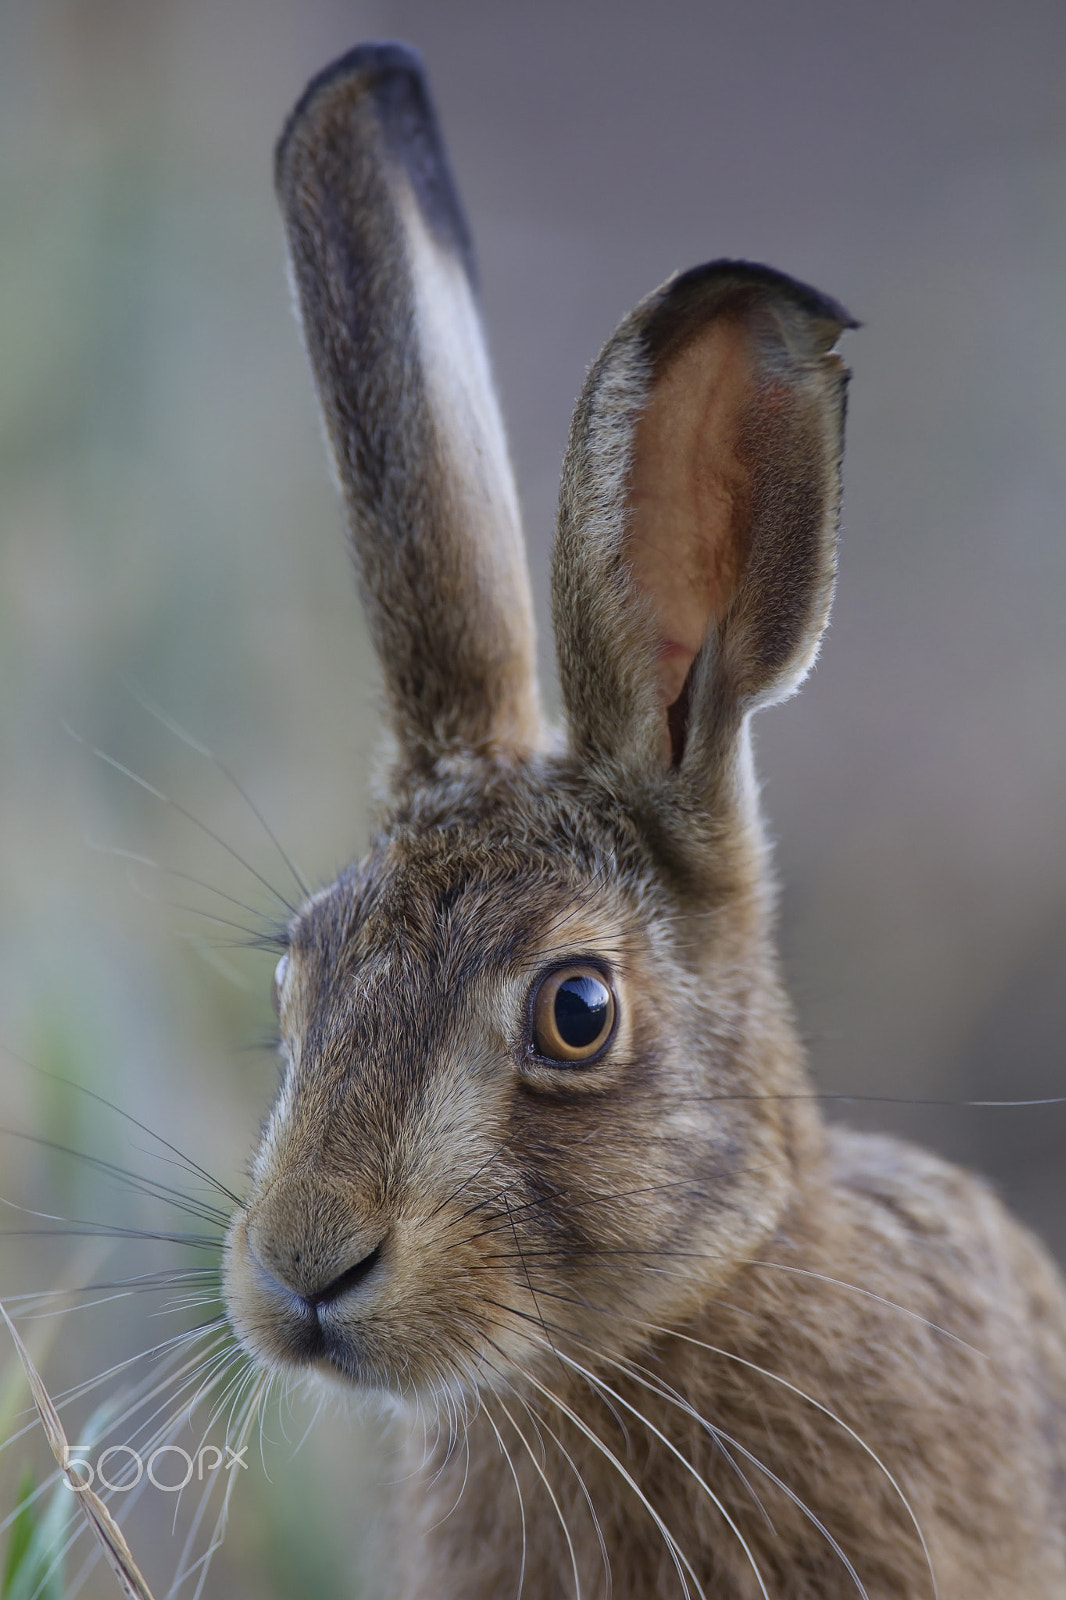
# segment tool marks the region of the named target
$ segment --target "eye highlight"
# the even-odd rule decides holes
[[[617,1013],[617,1003],[607,977],[596,967],[586,964],[574,964],[551,971],[541,979],[534,994],[531,1010],[533,1048],[541,1058],[563,1064],[582,1064],[596,1058],[606,1047],[613,1035]]]
[[[287,953],[282,955],[277,964],[273,976],[271,987],[271,998],[276,1013],[280,1010],[280,1001],[281,993],[289,963],[289,957]]]

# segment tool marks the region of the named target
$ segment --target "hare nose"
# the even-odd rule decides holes
[[[286,1270],[273,1260],[265,1263],[253,1247],[251,1253],[261,1286],[273,1295],[280,1295],[291,1305],[295,1301],[303,1311],[318,1319],[322,1310],[351,1291],[358,1289],[382,1258],[384,1243],[382,1239],[372,1250],[328,1280],[319,1282],[301,1269],[303,1265],[298,1251]]]
[[[335,1301],[348,1292],[360,1286],[382,1257],[383,1241],[380,1241],[370,1252],[341,1272],[331,1280],[314,1290],[303,1292],[300,1296],[311,1309],[316,1310]]]
[[[356,1213],[349,1195],[336,1186],[298,1174],[278,1182],[252,1208],[247,1218],[246,1247],[262,1287],[274,1296],[279,1294],[316,1315],[350,1291],[358,1290],[383,1257],[386,1231],[382,1219]]]

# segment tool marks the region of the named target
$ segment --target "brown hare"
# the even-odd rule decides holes
[[[1064,1600],[1066,1593],[1066,1292],[1046,1254],[979,1180],[905,1144],[825,1126],[809,1082],[771,942],[774,894],[750,757],[750,714],[793,693],[815,658],[833,591],[846,370],[832,348],[851,319],[834,301],[763,266],[721,260],[672,278],[626,318],[592,367],[576,410],[564,468],[552,592],[566,730],[544,727],[534,674],[533,622],[516,499],[480,325],[472,248],[417,57],[398,44],[359,47],[312,81],[283,131],[275,166],[302,326],[350,523],[352,549],[381,670],[392,742],[386,797],[370,854],[301,907],[275,978],[285,1074],[226,1245],[227,1303],[242,1342],[264,1365],[396,1397],[412,1468],[396,1487],[395,1570],[386,1592],[413,1600],[651,1599]]]

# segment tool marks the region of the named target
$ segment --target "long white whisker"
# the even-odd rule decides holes
[[[790,1264],[760,1260],[753,1260],[742,1264],[764,1269],[787,1272],[821,1281],[863,1296],[911,1318],[984,1360],[990,1359],[987,1353],[974,1346],[960,1336],[925,1317],[912,1309],[863,1286],[809,1269]]]
[[[707,1600],[707,1596],[691,1563],[662,1519],[633,1477],[609,1448],[575,1411],[531,1374],[526,1372],[525,1377],[550,1403],[555,1405],[611,1464],[647,1511],[662,1536],[676,1568],[686,1600],[691,1600],[691,1593],[685,1573],[687,1571],[693,1582],[700,1600]]]
[[[606,1595],[610,1596],[613,1586],[613,1579],[609,1554],[597,1511],[583,1476],[572,1456],[556,1432],[544,1418],[536,1415],[522,1396],[515,1391],[517,1397],[534,1423],[539,1437],[542,1429],[547,1432],[574,1475],[590,1514],[600,1551],[604,1571]]]
[[[845,1432],[879,1468],[898,1497],[914,1528],[924,1554],[930,1577],[934,1600],[939,1600],[939,1591],[930,1552],[922,1529],[911,1504],[894,1475],[877,1454],[847,1422],[823,1403],[783,1377],[746,1358],[676,1330],[630,1319],[637,1326],[643,1327],[648,1331],[677,1339],[734,1361],[782,1386],[825,1415]]]
[[[618,1361],[598,1351],[600,1358],[622,1371],[655,1395],[667,1400],[693,1419],[718,1442],[723,1442],[740,1453],[782,1491],[823,1535],[848,1572],[863,1600],[869,1600],[869,1596],[853,1564],[839,1543],[825,1525],[787,1483],[739,1441],[705,1418],[679,1393],[661,1382],[647,1369],[632,1361]]]
[[[168,1600],[170,1595],[174,1594],[187,1575],[185,1567],[193,1548],[209,1503],[214,1481],[210,1478],[201,1493],[187,1533],[177,1565],[175,1578],[168,1593]],[[210,1421],[201,1438],[201,1450],[211,1426]],[[195,1459],[199,1460],[199,1451]]]
[[[537,1459],[534,1451],[501,1397],[496,1395],[496,1400],[526,1452],[534,1468],[541,1480],[550,1498],[567,1545],[573,1574],[575,1600],[581,1600],[582,1593],[581,1582],[576,1553],[570,1531],[557,1497],[550,1483],[545,1470]]]
[[[494,1433],[511,1473],[515,1486],[520,1517],[521,1535],[521,1551],[519,1577],[515,1600],[521,1600],[524,1585],[527,1557],[527,1531],[524,1501],[519,1478],[512,1459],[497,1425],[483,1398],[482,1410]]]
[[[197,1329],[187,1331],[147,1351],[116,1364],[105,1372],[70,1389],[54,1399],[58,1411],[90,1393],[117,1373],[162,1351],[170,1350],[163,1365],[182,1354],[181,1348],[168,1348],[189,1343],[209,1330]],[[28,1433],[34,1431],[39,1424],[35,1417],[6,1438],[0,1446],[0,1451],[4,1450]],[[136,1396],[145,1383],[160,1383],[156,1393],[175,1382],[183,1369],[179,1369],[178,1373],[172,1373],[163,1380],[158,1380],[155,1374],[150,1374],[141,1384],[134,1387],[132,1394]],[[121,1417],[116,1418],[111,1427],[120,1426],[122,1421],[140,1406],[148,1402],[154,1396],[150,1393],[136,1400]],[[194,1365],[204,1358],[198,1354],[190,1364]]]
[[[764,1600],[770,1600],[756,1559],[745,1536],[720,1498],[678,1447],[649,1418],[602,1379],[564,1352],[557,1351],[559,1358],[577,1372],[597,1391],[604,1390],[647,1428],[674,1456],[685,1468],[708,1496],[738,1540],[750,1565]]]
[[[200,1559],[202,1569],[200,1578],[192,1600],[200,1600],[207,1576],[211,1558],[223,1539],[229,1510],[229,1506],[236,1479],[231,1473],[225,1484],[223,1501],[209,1547]],[[236,1438],[238,1449],[234,1454],[239,1454],[254,1425],[257,1411],[261,1411],[272,1382],[272,1375],[265,1372],[251,1395]]]

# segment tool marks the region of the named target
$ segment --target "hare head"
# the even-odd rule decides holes
[[[751,767],[749,719],[797,688],[815,657],[832,598],[846,371],[832,347],[851,319],[834,301],[765,267],[723,260],[672,277],[626,317],[590,370],[576,409],[563,470],[552,599],[565,727],[544,726],[535,681],[532,613],[515,493],[482,335],[471,245],[416,57],[396,44],[360,47],[312,82],[282,133],[275,166],[299,309],[382,677],[391,740],[385,800],[368,855],[300,908],[275,977],[285,1072],[226,1245],[230,1316],[247,1349],[270,1369],[323,1375],[356,1392],[391,1395],[440,1416],[436,1470],[411,1474],[425,1534],[404,1596],[598,1595],[724,1597],[936,1596],[970,1600],[1066,1593],[1066,1298],[1047,1260],[976,1182],[907,1147],[822,1126],[778,976],[771,938],[773,895]],[[447,1453],[461,1421],[467,1474]]]
[[[768,888],[749,761],[749,715],[795,689],[814,659],[831,600],[846,370],[830,350],[849,317],[837,304],[769,269],[725,260],[671,278],[624,321],[591,370],[576,411],[565,463],[552,595],[567,730],[561,739],[545,730],[538,707],[532,610],[515,493],[480,325],[472,250],[416,58],[398,45],[359,48],[312,83],[283,131],[275,165],[302,325],[350,522],[352,550],[381,669],[394,748],[387,805],[369,854],[299,912],[275,978],[286,1072],[228,1248],[232,1316],[250,1348],[268,1362],[317,1367],[355,1383],[401,1391],[491,1385],[544,1358],[545,1328],[628,1344],[642,1322],[676,1321],[701,1303],[779,1222],[804,1121],[783,1096],[800,1072],[767,941]],[[655,1272],[662,1251],[692,1251],[692,1271]]]

